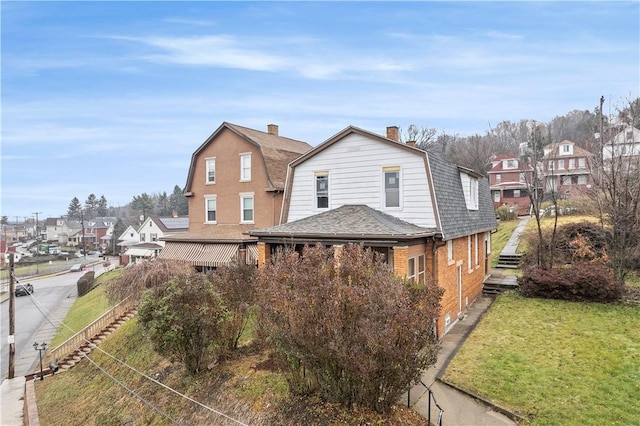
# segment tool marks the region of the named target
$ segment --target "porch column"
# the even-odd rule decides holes
[[[263,242],[258,242],[257,244],[258,256],[258,268],[262,268],[266,263],[266,262],[270,261],[270,246],[267,244]]]

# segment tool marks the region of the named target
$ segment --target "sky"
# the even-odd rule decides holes
[[[39,212],[39,218],[64,216],[73,196],[84,202],[90,194],[104,195],[112,207],[124,206],[140,193],[172,193],[175,185],[184,187],[192,154],[224,121],[264,131],[268,124],[278,124],[280,135],[317,145],[350,125],[384,135],[385,127],[396,125],[403,130],[414,124],[457,135],[483,134],[503,120],[533,119],[545,122],[574,110],[595,110],[602,95],[609,102],[620,102],[640,96],[640,2],[548,2],[384,2],[244,2],[191,2],[1,1],[1,214],[21,221]]]

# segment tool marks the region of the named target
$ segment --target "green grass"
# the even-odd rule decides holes
[[[550,300],[524,298],[516,294],[504,294],[497,299],[447,368],[444,379],[480,395],[501,406],[531,418],[533,425],[624,425],[637,424],[640,416],[640,309],[631,306],[578,303]]]
[[[115,270],[115,271],[103,274],[96,279],[97,287],[84,296],[76,300],[67,314],[64,322],[69,328],[63,326],[59,328],[50,345],[51,347],[55,347],[60,344],[108,311],[113,306],[108,300],[105,293],[105,282],[118,276],[122,270]]]
[[[493,233],[491,241],[492,259],[492,267],[495,267],[497,265],[499,256],[502,251],[507,243],[513,232],[520,222],[519,220],[515,220],[511,221],[500,221],[498,224],[497,232]]]

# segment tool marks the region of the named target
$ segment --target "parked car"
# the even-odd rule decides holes
[[[31,294],[34,293],[34,289],[32,285],[33,284],[28,283],[26,284],[18,284],[16,285],[14,293],[16,297],[24,295],[26,296]]]
[[[78,263],[80,264],[75,264],[70,268],[70,272],[78,272],[82,271],[85,266],[83,263]]]

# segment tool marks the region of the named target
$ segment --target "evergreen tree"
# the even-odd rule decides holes
[[[71,201],[68,207],[67,215],[70,220],[80,220],[81,218],[81,214],[82,206],[77,197],[74,197]]]
[[[163,216],[169,216],[173,213],[169,201],[169,197],[166,191],[162,193],[157,195],[157,201],[158,199],[157,208],[158,215]]]
[[[108,216],[108,204],[107,200],[103,194],[97,202],[96,215],[99,217],[103,217]]]
[[[85,201],[84,214],[84,219],[92,219],[96,217],[97,210],[98,204],[98,200],[95,194],[91,193]]]
[[[182,189],[177,185],[175,185],[173,192],[169,198],[169,204],[172,210],[175,210],[179,216],[184,216],[188,215],[188,200],[184,195]]]
[[[143,216],[143,220],[150,216],[154,214],[154,209],[155,203],[152,197],[147,193],[143,193],[137,196],[134,196],[130,205],[132,209],[137,210],[141,212]]]

